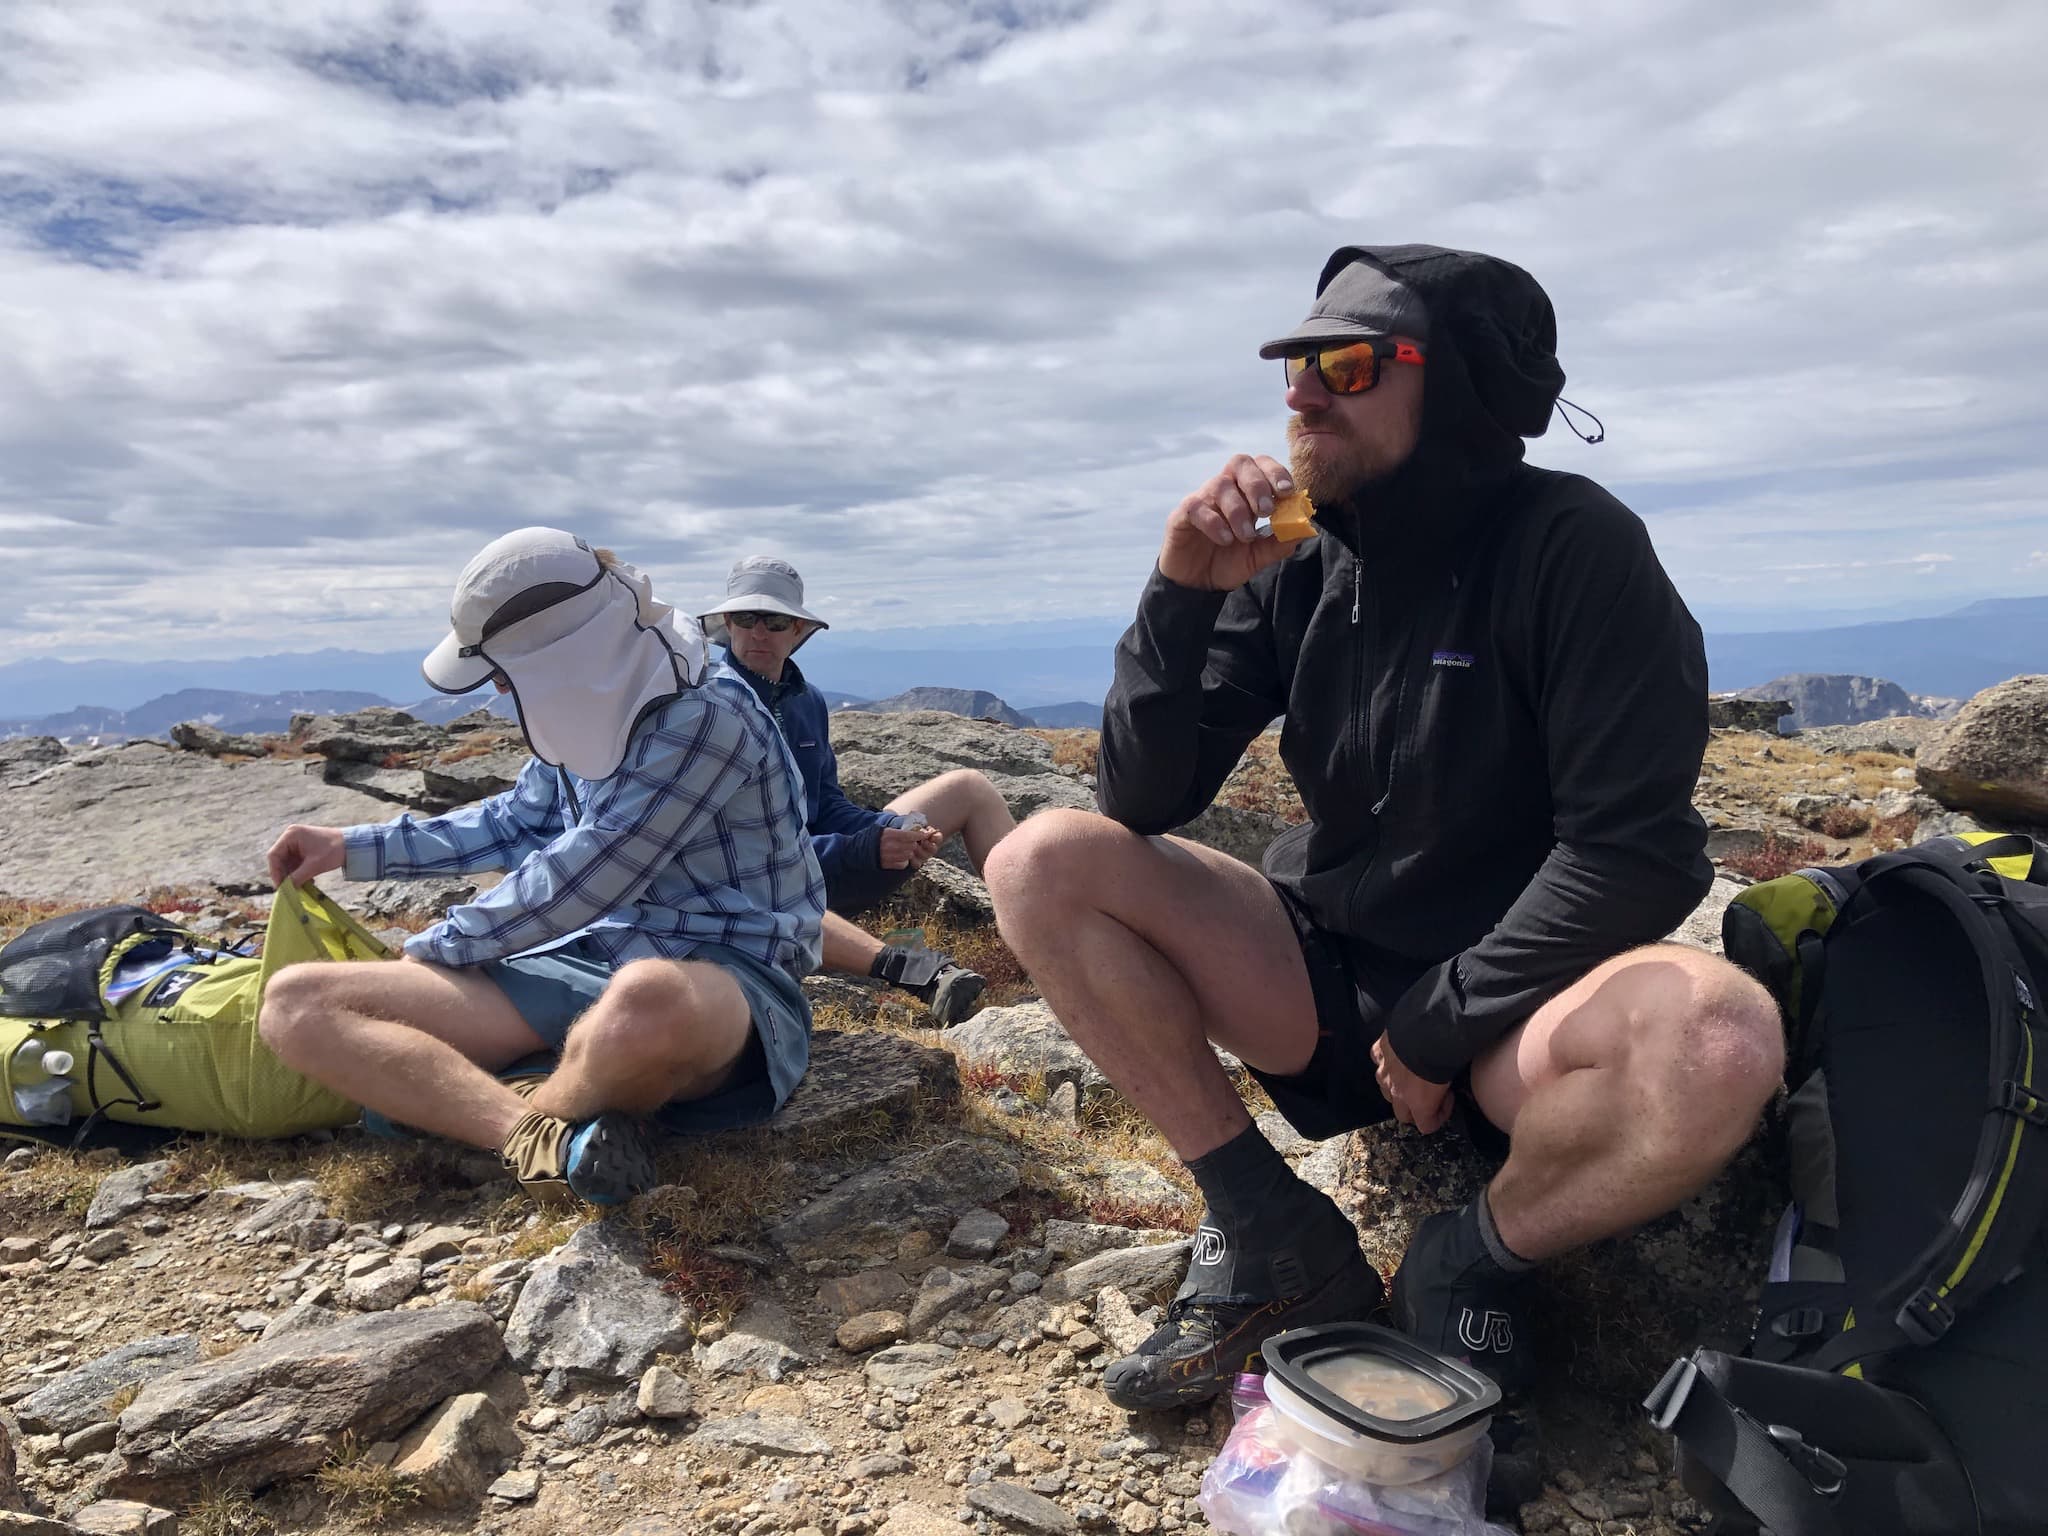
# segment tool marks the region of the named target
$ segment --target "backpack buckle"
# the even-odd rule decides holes
[[[1931,1287],[1924,1287],[1900,1308],[1894,1321],[1913,1343],[1924,1347],[1940,1340],[1953,1325],[1957,1317],[1955,1309]]]
[[[1642,1406],[1650,1413],[1653,1427],[1661,1433],[1675,1433],[1675,1426],[1686,1404],[1693,1386],[1700,1376],[1697,1364],[1691,1358],[1681,1358],[1674,1361],[1646,1399]]]
[[[1772,1318],[1768,1326],[1772,1334],[1785,1340],[1799,1340],[1817,1336],[1825,1330],[1826,1317],[1821,1309],[1814,1307],[1802,1307],[1788,1310]]]
[[[2048,1128],[2048,1100],[2015,1080],[2007,1080],[2003,1085],[1996,1107],[2003,1112],[2012,1114],[2038,1128]]]
[[[1847,1467],[1843,1461],[1821,1447],[1808,1443],[1799,1431],[1789,1426],[1773,1423],[1764,1426],[1765,1431],[1780,1451],[1809,1482],[1817,1494],[1829,1498],[1839,1495],[1846,1481]]]

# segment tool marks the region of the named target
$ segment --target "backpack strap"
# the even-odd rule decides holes
[[[2026,965],[2009,925],[2011,908],[1998,877],[1985,866],[2002,840],[1966,848],[1967,859],[1948,849],[1926,858],[1916,849],[1881,861],[1863,887],[1903,884],[1940,903],[1960,925],[1980,960],[1991,1027],[1987,1105],[1970,1174],[1943,1231],[1897,1278],[1875,1294],[1888,1307],[1897,1304],[1892,1322],[1906,1341],[1925,1346],[1943,1337],[1963,1309],[2006,1280],[2019,1265],[2048,1211],[2048,1178],[2039,1167],[2048,1139],[2048,1039]],[[1831,1342],[1828,1352],[1855,1359],[1883,1348],[1880,1327],[1848,1349],[1848,1333]],[[2031,850],[2031,839],[2012,840]]]
[[[105,1041],[100,1023],[96,1021],[88,1025],[88,1043],[85,1085],[94,1110],[79,1135],[82,1140],[87,1130],[113,1106],[131,1103],[139,1113],[148,1113],[161,1107],[161,1101],[150,1100]],[[132,1097],[102,1101],[96,1087],[96,1070],[102,1057]]]
[[[1716,1479],[1773,1536],[1842,1536],[1834,1502],[1846,1482],[1847,1466],[1824,1449],[1809,1444],[1795,1428],[1766,1423],[1731,1402],[1701,1368],[1697,1351],[1693,1357],[1675,1361],[1644,1404],[1656,1429],[1673,1435],[1693,1462]]]

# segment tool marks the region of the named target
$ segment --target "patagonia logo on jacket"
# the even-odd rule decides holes
[[[1473,653],[1450,650],[1437,650],[1432,653],[1432,662],[1433,666],[1469,669],[1473,667],[1476,659]]]

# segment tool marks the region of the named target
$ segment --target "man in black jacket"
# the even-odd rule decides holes
[[[1518,1389],[1531,1370],[1521,1280],[1533,1264],[1659,1215],[1702,1187],[1748,1137],[1782,1070],[1778,1018],[1763,991],[1721,959],[1660,943],[1708,888],[1703,827],[1690,802],[1707,734],[1703,642],[1635,516],[1593,482],[1525,465],[1522,439],[1542,433],[1562,385],[1550,302],[1527,272],[1486,255],[1407,246],[1341,249],[1326,264],[1310,318],[1261,354],[1285,360],[1291,465],[1241,454],[1172,512],[1154,575],[1119,646],[1098,771],[1103,818],[1068,811],[1036,817],[998,847],[987,870],[1003,931],[1071,1034],[1185,1159],[1208,1204],[1187,1280],[1161,1328],[1103,1378],[1110,1399],[1130,1409],[1196,1402],[1221,1390],[1274,1331],[1375,1312],[1384,1290],[1336,1204],[1298,1179],[1251,1123],[1210,1044],[1241,1057],[1297,1130],[1319,1139],[1391,1117],[1433,1133],[1462,1101],[1476,1130],[1505,1133],[1506,1165],[1477,1200],[1420,1224],[1392,1286],[1396,1323]],[[1207,807],[1251,739],[1273,721],[1310,819],[1273,843],[1261,872],[1167,833]],[[1297,484],[1315,500],[1320,536],[1285,545],[1256,525]]]

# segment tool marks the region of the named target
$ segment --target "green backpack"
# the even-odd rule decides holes
[[[0,948],[0,1137],[82,1143],[106,1120],[166,1130],[207,1132],[255,1140],[350,1124],[359,1108],[283,1065],[261,1040],[256,1024],[264,985],[283,966],[309,961],[389,959],[386,947],[316,888],[287,885],[276,892],[260,955],[221,946],[141,907],[112,905],[65,915],[34,925]],[[16,1103],[18,1090],[36,1091],[51,1080],[32,1050],[22,1050],[33,1038],[44,1050],[71,1054],[70,1126],[31,1125]],[[128,991],[116,977],[147,977]]]
[[[1761,1530],[1784,1536],[2039,1536],[2048,1506],[2048,1459],[2038,1445],[2048,1406],[2048,1015],[2048,848],[2023,835],[1968,834],[1830,869],[1807,869],[1742,891],[1723,918],[1725,952],[1774,993],[1787,1025],[1786,1143],[1791,1201],[1779,1228],[1751,1342],[1742,1356],[1702,1348],[1674,1364],[1647,1403],[1658,1426],[1677,1438],[1681,1477],[1727,1532]]]

